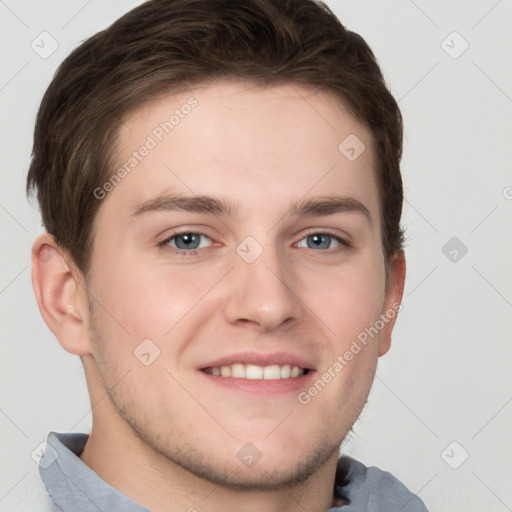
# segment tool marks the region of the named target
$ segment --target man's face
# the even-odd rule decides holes
[[[88,378],[100,380],[115,407],[104,409],[120,415],[148,446],[197,475],[230,485],[268,487],[302,479],[324,462],[335,460],[338,448],[363,407],[372,382],[379,353],[386,350],[380,333],[368,338],[357,353],[352,344],[365,329],[375,325],[393,301],[386,294],[378,193],[370,134],[330,95],[289,85],[263,89],[246,83],[216,82],[210,86],[164,97],[135,112],[120,129],[115,168],[130,169],[105,197],[96,219],[91,271],[88,282],[91,304],[92,355],[98,371]],[[328,205],[303,210],[314,201],[346,200],[335,208]],[[189,198],[183,209],[172,207],[176,198]],[[212,208],[212,200],[231,207],[225,210]],[[350,360],[337,358],[352,350]]]

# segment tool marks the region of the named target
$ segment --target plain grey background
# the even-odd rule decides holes
[[[512,324],[512,228],[512,0],[430,1],[332,0],[328,3],[346,26],[362,35],[376,54],[393,94],[399,101],[405,121],[405,145],[402,165],[406,199],[403,223],[406,227],[408,274],[402,310],[395,329],[392,350],[381,360],[368,405],[343,449],[366,464],[393,472],[434,511],[474,510],[501,511],[512,510]],[[30,283],[30,248],[34,239],[42,230],[36,202],[25,199],[24,186],[30,157],[32,131],[39,102],[59,63],[83,40],[106,26],[140,2],[85,0],[43,2],[0,0],[1,77],[0,81],[1,125],[0,223],[2,232],[0,288],[1,364],[0,417],[1,447],[0,502],[20,485],[32,464],[31,454],[51,430],[88,432],[92,418],[80,359],[63,351],[39,315]]]

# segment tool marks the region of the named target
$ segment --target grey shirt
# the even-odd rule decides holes
[[[87,434],[61,434],[50,432],[45,453],[39,465],[39,472],[49,497],[47,506],[28,507],[25,509],[36,512],[51,511],[74,512],[96,511],[115,512],[146,512],[150,510],[135,502],[105,482],[78,458],[81,453],[88,438]],[[391,474],[373,467],[367,467],[348,456],[341,456],[338,461],[334,493],[335,501],[351,503],[330,508],[329,512],[339,511],[348,512],[427,512],[423,502]]]

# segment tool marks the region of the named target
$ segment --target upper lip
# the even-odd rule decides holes
[[[233,353],[211,361],[206,364],[200,366],[199,369],[227,366],[237,363],[258,365],[259,366],[282,365],[288,364],[297,366],[304,369],[314,370],[313,363],[300,356],[282,351],[265,353],[251,352],[246,352]]]

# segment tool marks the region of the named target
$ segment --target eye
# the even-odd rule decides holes
[[[197,249],[201,249],[208,246],[208,241],[211,242],[211,239],[203,233],[195,232],[185,232],[181,233],[176,233],[158,244],[160,247],[169,249],[171,252],[184,255],[195,254]],[[206,243],[201,239],[206,239]]]
[[[305,237],[299,242],[298,247],[304,247],[304,245],[301,245],[302,241],[306,240],[306,247],[312,249],[331,249],[332,243],[334,241],[337,247],[344,246],[348,247],[350,245],[344,240],[337,236],[326,233],[311,233]]]

